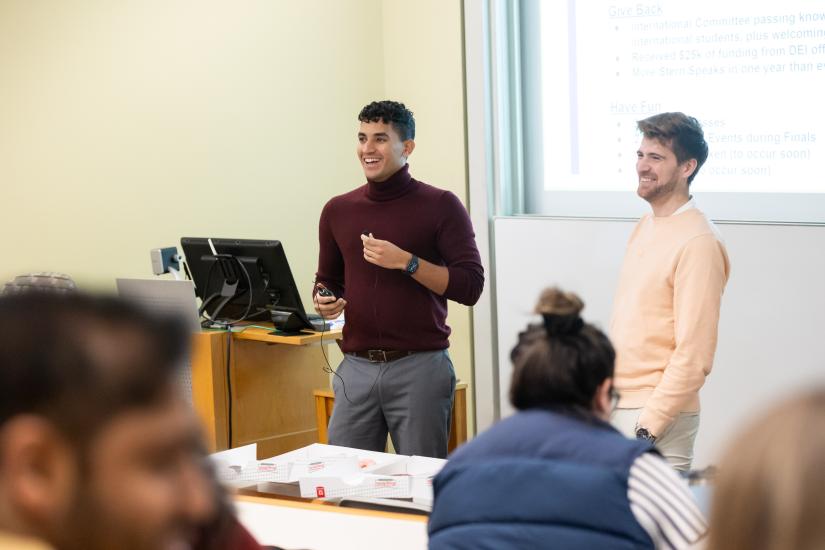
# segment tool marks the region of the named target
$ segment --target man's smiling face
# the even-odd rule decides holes
[[[402,141],[399,135],[391,124],[380,121],[375,122],[361,122],[358,137],[357,154],[366,178],[371,181],[381,182],[385,181],[405,165],[407,161],[407,157],[412,150],[413,140]]]
[[[687,177],[693,170],[687,170],[685,164],[680,165],[672,149],[658,140],[644,137],[637,152],[637,160],[636,167],[638,178],[637,194],[649,203],[653,204],[665,201],[677,191],[687,187]]]

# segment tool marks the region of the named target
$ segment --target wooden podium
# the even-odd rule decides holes
[[[257,442],[258,458],[266,458],[308,445],[318,441],[313,390],[329,385],[329,374],[325,371],[327,364],[324,354],[328,345],[341,337],[341,331],[302,334],[294,336],[277,335],[264,328],[248,328],[240,332],[206,331],[194,335],[191,363],[193,406],[202,421],[210,453],[229,448],[227,380],[231,387],[231,446],[236,447]]]

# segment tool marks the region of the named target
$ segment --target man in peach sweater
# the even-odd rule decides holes
[[[616,351],[615,385],[621,397],[611,419],[615,427],[628,436],[651,440],[677,470],[690,470],[695,439],[699,426],[699,391],[711,369],[717,341],[717,331],[721,299],[730,269],[727,253],[718,231],[696,206],[689,191],[691,183],[708,156],[708,147],[698,120],[680,113],[662,113],[637,122],[643,138],[637,154],[638,195],[650,204],[653,212],[641,218],[629,239],[616,293],[610,331]]]

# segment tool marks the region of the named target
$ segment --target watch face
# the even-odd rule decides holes
[[[416,272],[419,266],[418,259],[417,257],[413,255],[408,264],[406,268],[406,272],[409,274],[412,274]]]

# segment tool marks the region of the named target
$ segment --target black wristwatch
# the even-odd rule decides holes
[[[417,256],[413,254],[410,259],[404,271],[408,275],[413,275],[417,270],[419,266],[419,260]]]
[[[642,427],[637,427],[635,433],[636,439],[641,440],[645,440],[653,443],[656,441],[656,437],[650,433],[649,429]]]

